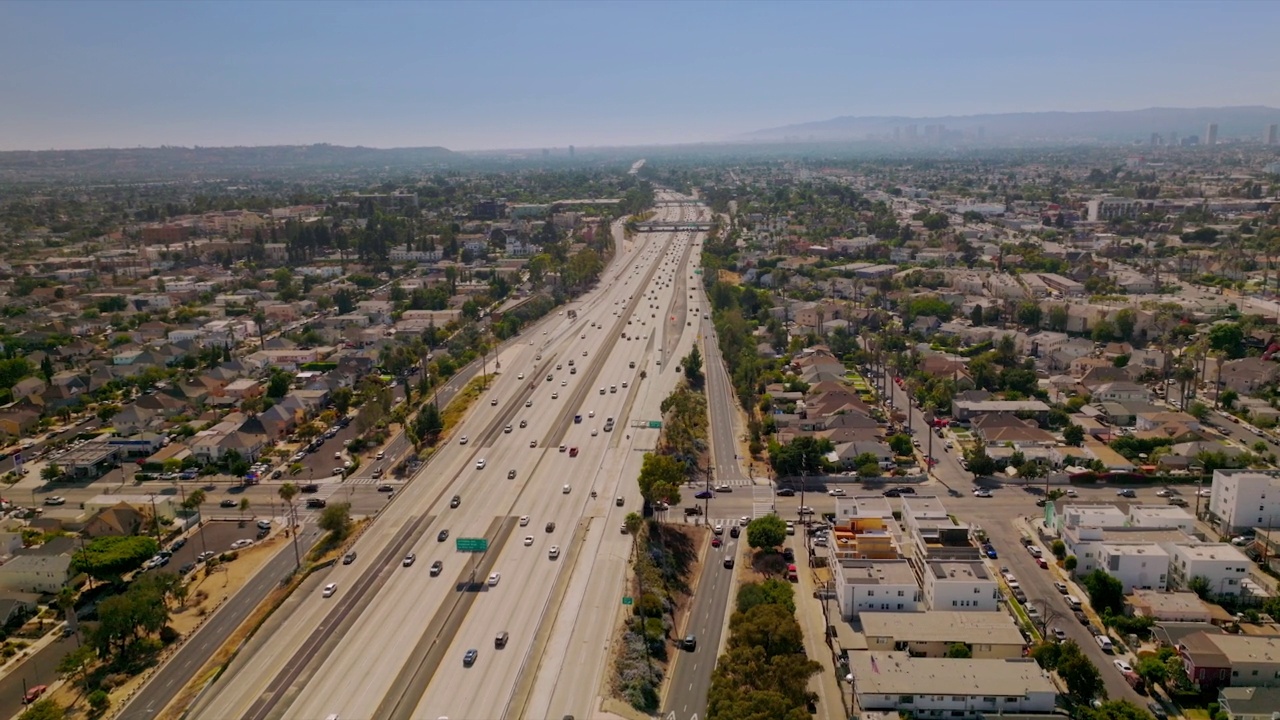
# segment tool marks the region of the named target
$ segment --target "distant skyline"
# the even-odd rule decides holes
[[[771,3],[613,2],[348,3],[328,2],[6,2],[0,4],[0,150],[31,150],[174,145],[201,146],[333,143],[377,147],[442,146],[455,150],[718,142],[766,128],[846,116],[919,116],[1245,105],[1280,106],[1280,58],[1273,33],[1280,24],[1280,2]]]

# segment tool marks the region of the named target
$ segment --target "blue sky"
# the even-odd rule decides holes
[[[843,115],[939,115],[1048,110],[1122,110],[1155,106],[1280,105],[1280,2],[1109,2],[909,3],[477,2],[473,3],[141,2],[5,2],[0,13],[0,149],[328,143],[384,147],[438,145],[460,150],[716,141],[752,130]]]

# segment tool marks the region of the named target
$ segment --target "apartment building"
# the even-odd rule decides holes
[[[954,718],[965,720],[1015,713],[1050,713],[1055,709],[1057,691],[1047,674],[1032,659],[956,659],[911,657],[907,652],[855,652],[849,654],[849,666],[858,705],[864,711],[883,710],[895,714],[905,711],[918,718]]]
[[[1198,577],[1205,578],[1212,596],[1237,596],[1241,594],[1244,580],[1248,578],[1250,561],[1246,555],[1234,546],[1224,543],[1187,543],[1171,543],[1166,546],[1170,559],[1170,585],[1180,588],[1189,588],[1192,579]]]
[[[997,611],[1000,596],[997,584],[980,560],[966,561],[934,561],[923,563],[922,568],[924,575],[924,595],[927,608],[931,610],[944,610],[968,612],[977,611]]]
[[[916,613],[922,609],[923,594],[914,572],[907,560],[873,560],[843,559],[832,565],[834,583],[841,615],[846,621],[869,611],[876,611],[884,613]]]
[[[986,612],[933,611],[913,613],[868,611],[859,616],[868,651],[905,651],[914,657],[943,657],[954,644],[962,644],[969,648],[972,658],[1021,658],[1026,646],[1026,640],[1010,615],[1004,611]]]
[[[1223,534],[1232,534],[1252,528],[1273,526],[1280,521],[1280,472],[1247,470],[1215,470],[1213,478],[1209,506],[1210,518]]]

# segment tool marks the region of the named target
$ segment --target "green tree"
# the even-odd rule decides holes
[[[1222,353],[1233,360],[1244,356],[1244,329],[1239,323],[1231,322],[1221,322],[1213,325],[1209,330],[1207,338],[1210,349]]]
[[[1221,405],[1229,410],[1233,408],[1239,397],[1238,393],[1232,389],[1227,389],[1222,391],[1219,397],[1219,401]]]
[[[96,651],[91,645],[81,645],[62,657],[56,670],[61,674],[67,676],[75,683],[82,685],[88,673],[88,669],[96,658]]]
[[[100,715],[106,712],[110,708],[111,702],[109,694],[104,689],[97,689],[91,693],[87,698],[89,704],[94,713]]]
[[[1123,308],[1117,312],[1114,321],[1114,326],[1117,336],[1122,340],[1127,342],[1133,340],[1133,335],[1137,320],[1135,312],[1130,308]]]
[[[751,520],[747,527],[747,538],[749,546],[757,550],[777,548],[785,541],[786,533],[786,524],[778,515],[770,514]]]
[[[51,382],[52,376],[56,373],[50,356],[47,353],[41,362],[41,375],[47,383]]]
[[[1076,556],[1072,555],[1068,555],[1063,562],[1063,568],[1068,572],[1072,572],[1078,567],[1078,560]]]
[[[1042,311],[1039,304],[1029,301],[1025,301],[1019,304],[1016,313],[1016,317],[1019,324],[1028,328],[1038,328],[1042,319]]]
[[[345,315],[354,311],[358,298],[355,292],[348,288],[341,288],[332,297],[339,314]]]
[[[284,397],[289,391],[292,379],[289,374],[283,371],[276,370],[271,373],[266,392],[267,397],[273,399],[278,399]]]
[[[154,538],[147,536],[107,536],[94,539],[72,555],[71,567],[78,572],[83,572],[98,581],[117,581],[121,576],[139,568],[148,559],[158,552],[160,546]]]
[[[682,361],[683,372],[687,380],[691,387],[696,388],[701,387],[703,380],[703,358],[696,342],[688,354]]]
[[[1108,611],[1112,614],[1123,614],[1124,607],[1123,582],[1101,569],[1095,569],[1080,580],[1088,593],[1091,606],[1100,614]]]
[[[1189,578],[1187,588],[1203,600],[1208,600],[1213,590],[1210,580],[1203,576],[1197,575]]]
[[[1088,702],[1103,692],[1103,684],[1101,676],[1097,668],[1082,651],[1074,641],[1069,640],[1061,645],[1056,670],[1067,685],[1069,695],[1079,702]]]
[[[728,644],[729,648],[750,646],[762,648],[767,658],[792,654],[802,654],[804,650],[802,631],[792,612],[778,604],[761,604],[741,613],[734,613],[730,620],[730,630],[731,634]]]
[[[794,589],[790,582],[770,577],[762,582],[752,582],[746,583],[739,588],[737,599],[737,611],[745,613],[757,605],[774,604],[786,607],[790,613],[795,613]]]
[[[1063,439],[1069,445],[1079,447],[1083,442],[1085,433],[1081,426],[1072,423],[1063,429]]]
[[[1058,332],[1065,332],[1067,328],[1069,320],[1069,311],[1067,306],[1063,304],[1050,306],[1048,314],[1048,328],[1053,331]]]
[[[959,642],[950,644],[945,654],[945,658],[960,659],[967,659],[973,657],[970,648],[965,643]]]
[[[903,456],[911,455],[913,451],[913,445],[910,436],[902,433],[898,433],[888,438],[887,443],[896,456]]]
[[[47,482],[53,482],[62,478],[62,469],[56,464],[58,463],[51,462],[41,470],[41,478]]]
[[[340,541],[346,537],[352,525],[350,513],[351,507],[350,503],[342,502],[328,505],[322,512],[318,523],[319,527],[330,533],[334,541]]]
[[[243,518],[245,513],[250,509],[251,503],[250,499],[246,497],[242,497],[239,502],[238,508],[241,516],[241,520],[243,523]]]
[[[65,712],[64,708],[50,699],[43,699],[35,702],[28,706],[19,716],[19,720],[63,720]]]
[[[354,395],[353,391],[347,387],[341,387],[334,390],[331,394],[331,401],[336,412],[341,416],[345,415],[350,408]]]
[[[990,476],[997,472],[999,468],[996,461],[987,454],[984,446],[978,446],[967,454],[966,461],[968,465],[969,472],[976,477]]]
[[[652,504],[663,501],[673,505],[680,503],[680,487],[685,478],[685,466],[673,457],[651,453],[645,453],[638,482],[642,496],[647,503]]]
[[[1067,549],[1065,543],[1061,540],[1055,539],[1051,544],[1051,551],[1057,560],[1064,560],[1067,554]]]
[[[984,311],[982,304],[976,304],[971,311],[970,316],[971,324],[975,327],[980,327],[983,325]]]
[[[443,420],[437,407],[433,404],[427,402],[420,410],[413,420],[413,434],[422,442],[430,445],[435,443],[444,428]]]

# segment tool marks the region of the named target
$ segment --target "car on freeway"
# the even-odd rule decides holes
[[[554,560],[558,558],[560,554],[560,550],[558,546],[554,545],[549,548],[548,555],[549,559]]]
[[[449,535],[449,530],[443,529],[438,533],[437,538],[438,542],[442,542],[446,541]]]
[[[531,546],[534,542],[534,536],[525,536],[523,543],[526,546]]]
[[[443,564],[441,560],[437,560],[432,563],[430,570],[430,575],[434,577],[440,575],[443,568]]]
[[[528,424],[528,420],[521,420],[519,423],[519,427],[523,429],[524,428],[526,428]]]
[[[494,397],[491,401],[491,406],[497,406],[498,404],[498,399]]]
[[[536,439],[534,440],[530,440],[529,447],[532,448],[536,448],[537,446],[537,441]]]
[[[460,495],[454,495],[450,502],[450,508],[456,508],[460,506],[461,500]]]
[[[325,585],[322,592],[322,596],[326,598],[331,597],[336,593],[337,587],[337,583],[330,583]]]
[[[527,408],[531,408],[533,404],[533,403],[532,399],[530,399],[526,401],[525,406]]]
[[[350,551],[343,557],[342,564],[347,565],[353,564],[357,557],[357,553],[354,551]]]
[[[550,533],[556,529],[556,525],[554,521],[546,523],[545,528],[545,532]]]
[[[475,649],[469,649],[464,653],[463,663],[464,667],[472,667],[478,658],[478,651]]]
[[[416,554],[410,553],[405,556],[402,561],[402,566],[407,567],[412,566],[416,560]]]
[[[519,525],[523,527],[528,525],[530,521],[530,517],[528,515],[524,515],[519,518]]]
[[[489,575],[487,583],[490,587],[494,587],[500,582],[501,576],[499,572],[494,572]]]
[[[478,470],[483,470],[486,464],[486,460],[482,458],[477,460],[475,468]]]
[[[460,437],[459,442],[460,445],[466,445],[468,442],[468,436],[464,435]]]

